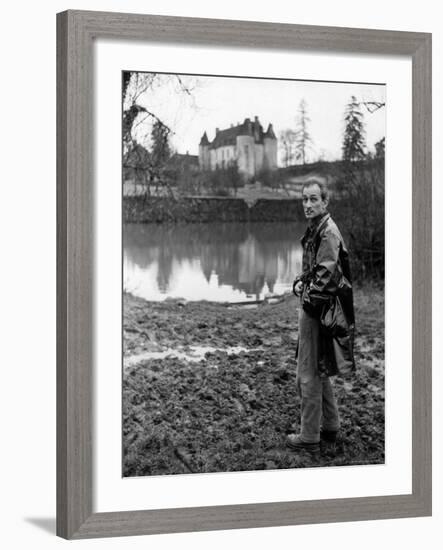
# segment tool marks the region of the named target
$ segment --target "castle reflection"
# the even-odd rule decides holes
[[[238,301],[260,299],[267,293],[281,293],[291,288],[293,279],[301,272],[301,252],[300,238],[304,229],[304,223],[232,223],[172,225],[136,224],[125,224],[123,235],[123,279],[124,289],[149,300],[162,300],[168,297],[180,297],[190,300]]]

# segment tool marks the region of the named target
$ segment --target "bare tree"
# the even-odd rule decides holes
[[[310,119],[307,113],[307,104],[304,98],[300,102],[296,119],[296,124],[295,151],[297,160],[301,160],[302,164],[306,164],[307,151],[312,145],[312,139],[308,129]]]
[[[197,81],[189,78],[185,80],[178,75],[167,75],[155,73],[124,72],[122,82],[123,117],[122,124],[123,152],[123,162],[124,174],[131,174],[134,178],[135,184],[142,184],[144,195],[150,196],[150,186],[155,184],[157,193],[160,187],[166,189],[169,195],[173,196],[170,179],[167,173],[167,164],[171,155],[169,140],[174,131],[150,108],[150,93],[162,87],[172,87],[174,93],[181,94],[193,101],[192,92]]]
[[[280,146],[282,150],[282,158],[283,164],[287,167],[294,163],[295,157],[295,142],[296,134],[294,130],[290,129],[286,129],[280,132],[279,141]]]
[[[136,141],[134,134],[134,130],[141,126],[151,125],[156,121],[160,123],[163,127],[169,128],[149,106],[149,93],[162,86],[169,85],[173,87],[174,93],[185,95],[195,104],[192,92],[198,84],[198,80],[187,78],[186,83],[180,75],[168,75],[156,73],[123,72],[122,90],[123,112],[123,136],[124,146],[130,146],[131,142]],[[144,132],[145,137],[150,135],[150,131],[148,130]],[[171,127],[168,132],[172,133]]]
[[[385,102],[375,101],[363,101],[358,104],[365,107],[369,113],[373,114],[372,113],[380,109],[385,107]]]

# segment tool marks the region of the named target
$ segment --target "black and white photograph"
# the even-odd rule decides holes
[[[122,72],[122,282],[123,325],[122,338],[122,476],[126,477],[385,464],[385,212],[386,86],[380,83],[318,81],[130,71]]]
[[[7,550],[64,550],[68,541],[83,550],[262,550],[306,547],[310,550],[439,549],[443,522],[443,401],[438,394],[443,383],[443,287],[438,283],[443,275],[443,184],[442,126],[443,106],[443,31],[438,2],[396,4],[378,0],[360,6],[350,0],[307,2],[108,0],[30,2],[6,2],[2,13],[4,178],[2,200],[3,270],[3,359],[2,546]]]

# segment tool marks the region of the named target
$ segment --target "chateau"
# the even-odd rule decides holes
[[[223,130],[217,128],[214,140],[210,143],[205,131],[199,145],[199,165],[202,170],[214,170],[218,168],[224,168],[236,162],[240,172],[247,177],[255,176],[263,169],[275,169],[277,165],[277,140],[271,123],[265,133],[256,115],[253,122],[249,117],[245,119],[243,123]]]

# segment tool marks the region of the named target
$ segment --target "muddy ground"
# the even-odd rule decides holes
[[[342,424],[339,441],[335,446],[323,447],[319,456],[303,451],[295,454],[284,447],[285,435],[299,430],[299,397],[296,390],[294,357],[297,334],[297,302],[294,296],[286,296],[280,303],[230,307],[219,303],[182,301],[148,302],[128,294],[124,294],[123,448],[123,476],[134,476],[324,466],[384,463],[384,291],[373,287],[366,287],[355,292],[357,328],[355,349],[357,372],[353,378],[334,377],[333,381],[340,409]]]

